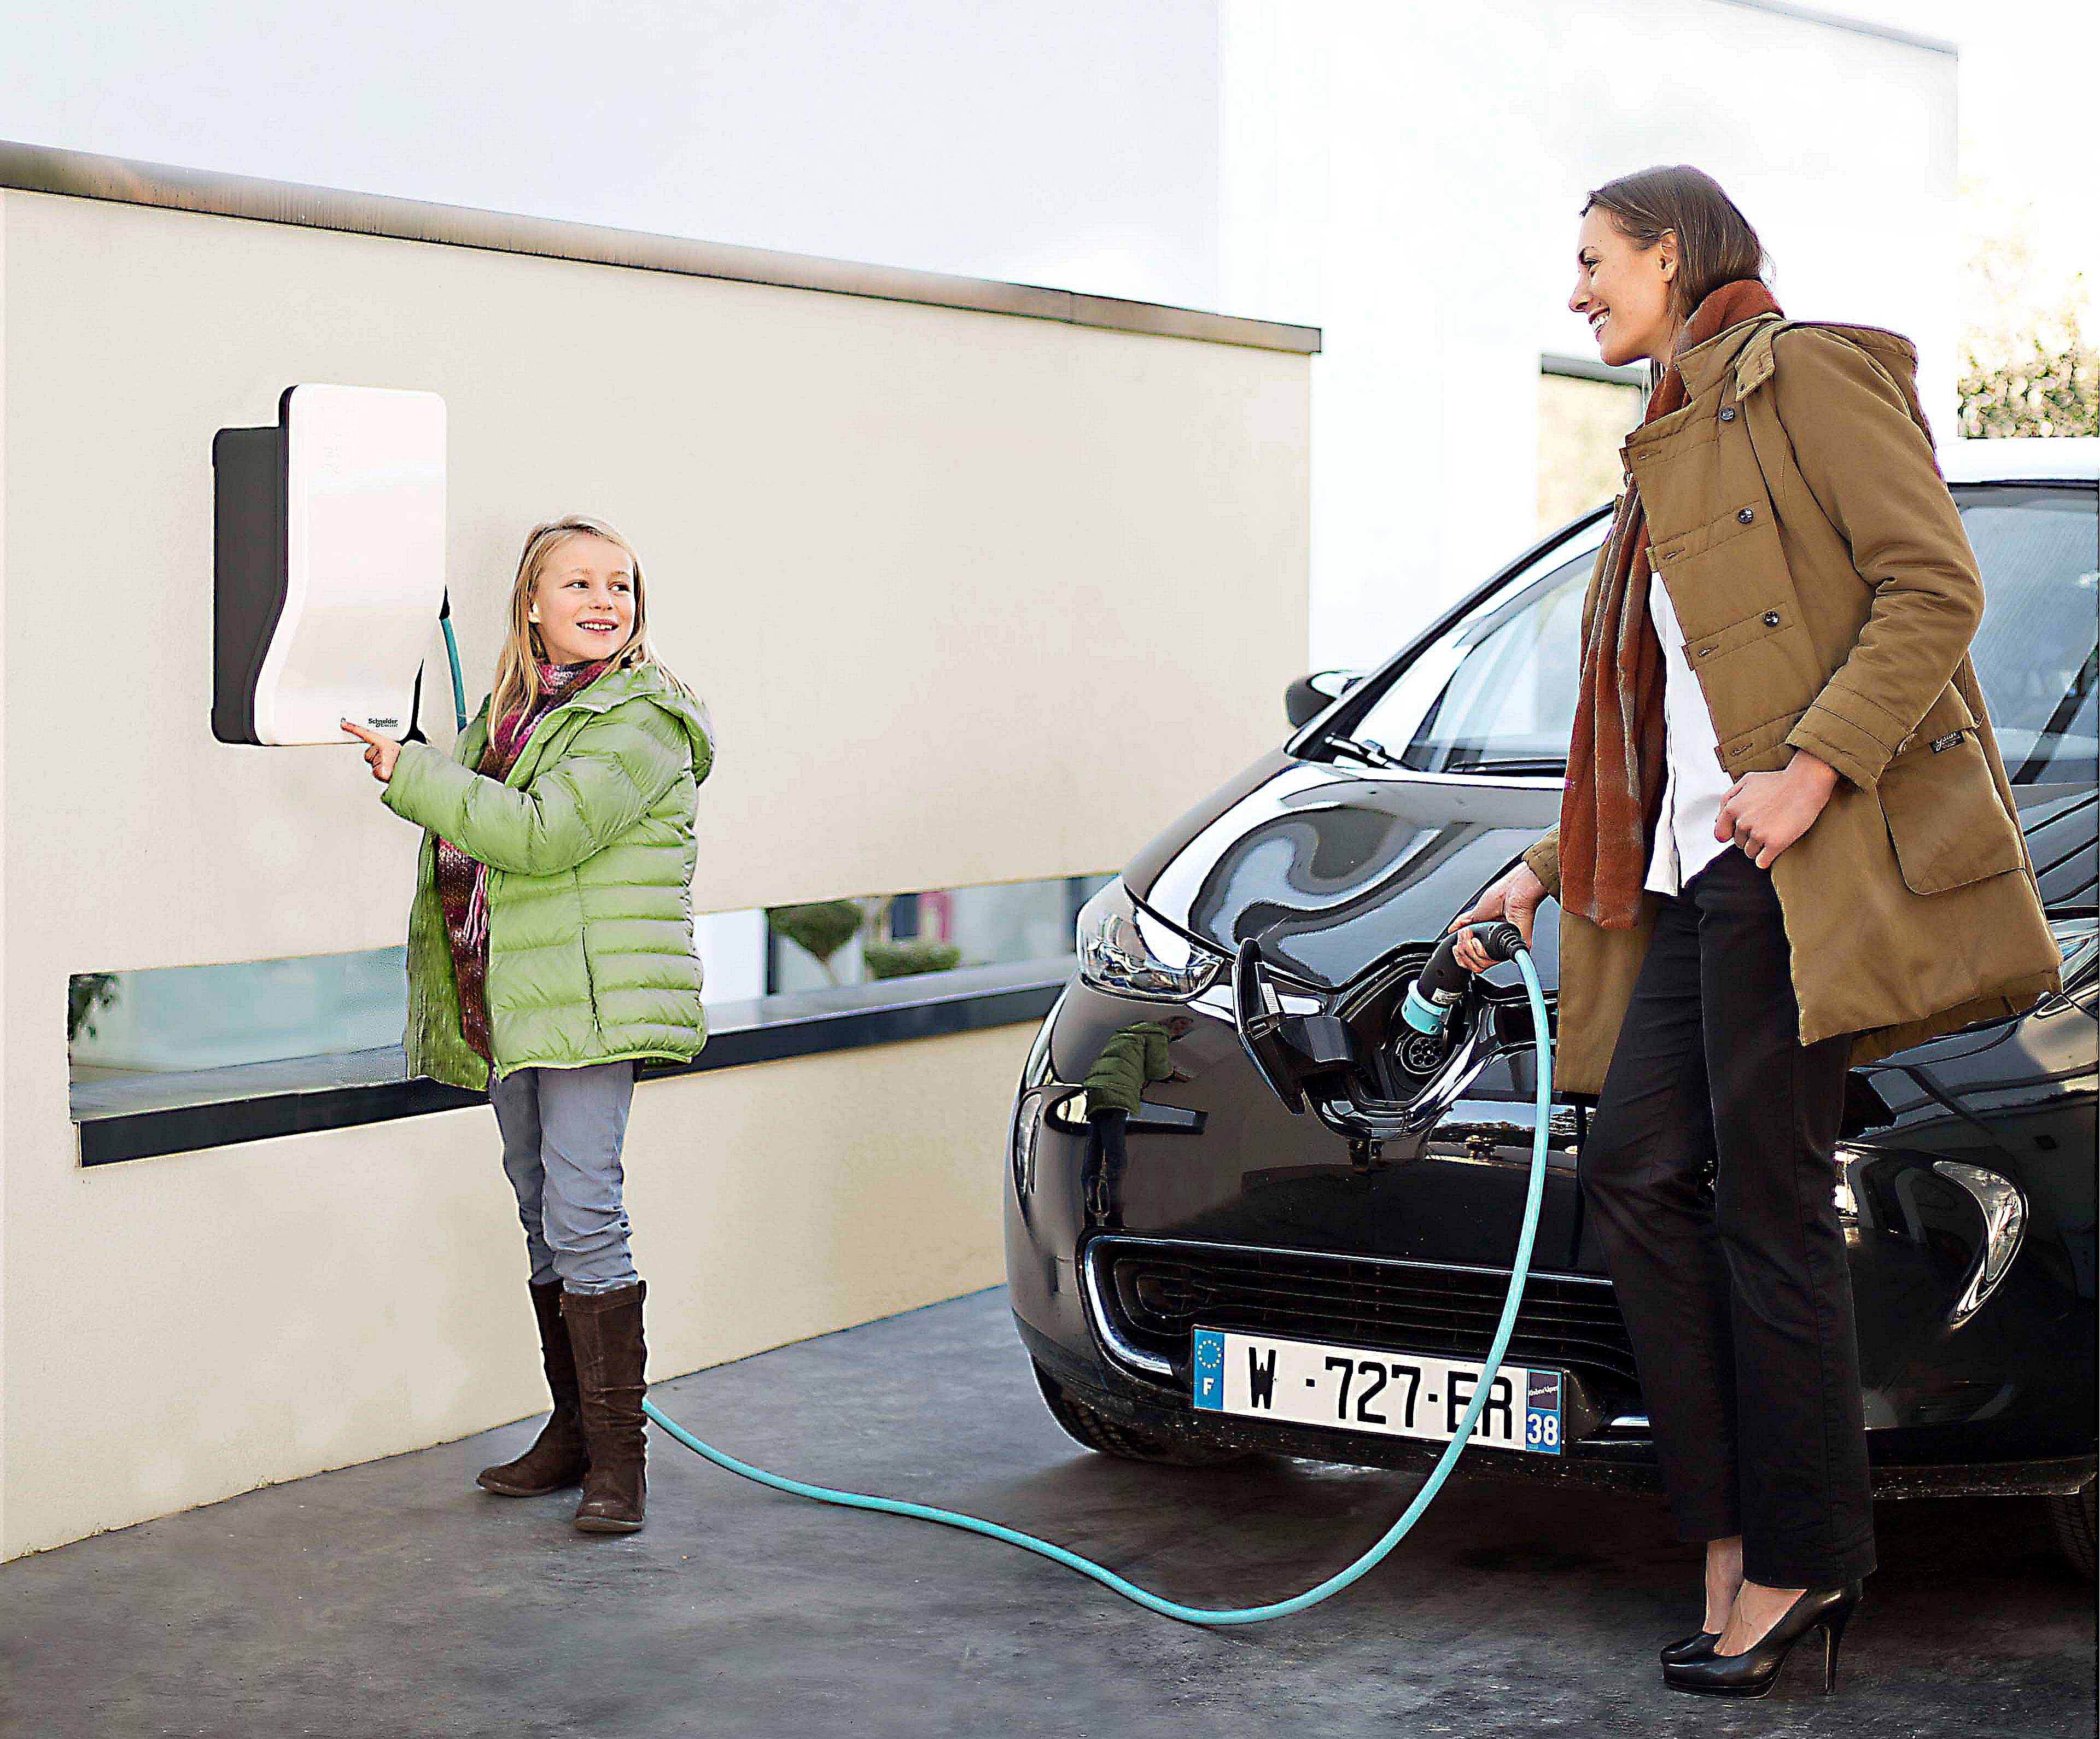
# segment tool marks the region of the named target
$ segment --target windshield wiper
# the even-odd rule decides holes
[[[1449,766],[1445,770],[1448,774],[1460,775],[1469,773],[1529,773],[1565,776],[1565,759],[1555,757],[1517,757],[1484,760],[1467,764]]]
[[[1403,764],[1388,753],[1383,746],[1374,742],[1360,741],[1343,735],[1330,734],[1322,739],[1330,747],[1348,754],[1372,766],[1382,768],[1399,768]]]
[[[2100,648],[2089,654],[2039,734],[2022,765],[2010,775],[2009,783],[2015,784],[2034,783],[2054,757],[2050,745],[2064,737],[2086,696],[2094,686],[2097,660],[2100,660]]]

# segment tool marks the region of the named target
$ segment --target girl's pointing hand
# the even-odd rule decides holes
[[[401,746],[400,743],[342,719],[341,727],[363,739],[368,745],[364,757],[372,768],[374,778],[382,783],[390,781]]]

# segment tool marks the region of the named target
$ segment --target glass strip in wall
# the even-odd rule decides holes
[[[408,1003],[404,946],[338,954],[71,975],[67,1032],[75,1119],[165,1103],[194,1103],[271,1090],[367,1081],[390,1051],[398,1064]],[[1078,909],[1110,876],[1101,874],[832,900],[792,907],[695,916],[695,944],[704,965],[709,1008],[781,995],[893,981],[899,1000],[922,978],[929,995],[939,993],[938,974],[970,967],[1042,962],[1046,980],[1068,969]]]

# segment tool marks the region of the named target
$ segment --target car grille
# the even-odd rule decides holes
[[[1485,1357],[1507,1291],[1509,1273],[1390,1260],[1102,1237],[1088,1243],[1086,1260],[1096,1266],[1096,1295],[1116,1319],[1113,1327],[1132,1344],[1185,1367],[1196,1325],[1466,1357]],[[1635,1356],[1608,1282],[1533,1273],[1528,1278],[1506,1357],[1519,1362],[1568,1369],[1608,1390],[1638,1393]]]

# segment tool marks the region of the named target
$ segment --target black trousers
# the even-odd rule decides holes
[[[1579,1160],[1579,1180],[1630,1333],[1678,1538],[1701,1541],[1742,1534],[1745,1578],[1770,1587],[1828,1588],[1871,1572],[1875,1564],[1864,1423],[1849,1267],[1833,1196],[1849,1035],[1801,1046],[1786,939],[1769,872],[1732,845],[1662,906]]]

